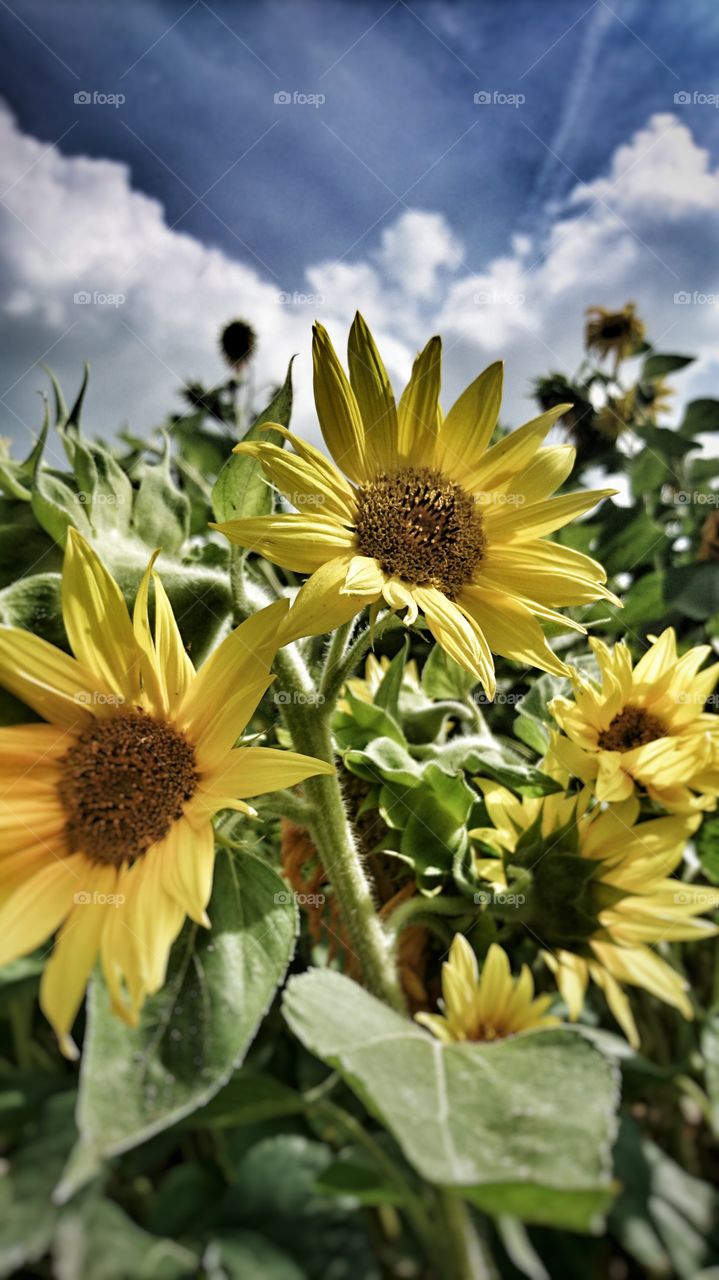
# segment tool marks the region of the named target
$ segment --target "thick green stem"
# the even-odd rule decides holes
[[[436,1190],[440,1212],[443,1247],[443,1267],[442,1276],[450,1277],[454,1280],[493,1280],[495,1273],[473,1223],[468,1206],[463,1199],[451,1190],[445,1188]]]
[[[359,961],[367,987],[372,993],[399,1012],[405,1012],[406,1008],[393,957],[391,941],[376,911],[370,883],[366,875],[336,774],[309,777],[304,784],[305,800],[310,812],[310,826],[320,859],[336,896],[342,920],[347,931],[349,946]],[[296,750],[330,762],[335,761],[329,725],[332,704],[319,703],[301,663],[290,645],[278,653],[276,661],[284,694],[282,710]]]

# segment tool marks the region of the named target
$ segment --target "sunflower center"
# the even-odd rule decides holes
[[[143,713],[129,713],[96,722],[77,739],[64,758],[59,793],[66,815],[66,830],[71,851],[84,852],[92,861],[119,866],[143,855],[151,845],[165,836],[196,788],[197,776],[194,750],[185,737],[168,724]]]
[[[665,727],[660,719],[640,707],[627,706],[615,716],[608,727],[599,734],[598,745],[602,750],[623,752],[632,750],[666,735]]]
[[[356,533],[361,554],[375,558],[384,572],[416,586],[434,586],[453,598],[470,579],[484,556],[486,543],[481,513],[474,497],[456,483],[428,468],[407,468],[381,476],[360,488],[357,504]]]

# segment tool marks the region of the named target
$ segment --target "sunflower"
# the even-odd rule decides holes
[[[332,772],[330,764],[291,752],[234,745],[270,682],[278,626],[287,603],[277,602],[231,632],[196,673],[184,648],[168,599],[151,562],[142,580],[131,620],[119,588],[83,537],[69,529],[62,578],[62,614],[73,657],[30,632],[12,627],[0,627],[0,682],[45,721],[0,728],[0,768],[4,785],[0,802],[0,965],[32,951],[60,930],[41,982],[40,1003],[68,1056],[75,1053],[70,1031],[95,959],[100,956],[114,1011],[133,1025],[144,1000],[164,983],[169,951],[187,916],[206,927],[215,853],[212,816],[228,807],[252,815],[245,798],[301,781],[312,774]],[[148,621],[148,594],[153,581],[155,604],[154,635]]]
[[[506,895],[512,902],[521,901],[520,919],[545,947],[544,958],[554,974],[572,1020],[579,1018],[590,978],[603,992],[614,1016],[634,1048],[640,1040],[623,984],[639,986],[692,1019],[687,981],[653,949],[662,941],[695,940],[719,933],[717,926],[696,917],[719,906],[719,889],[686,883],[671,876],[682,862],[686,842],[699,824],[700,815],[667,816],[639,822],[640,802],[636,796],[608,808],[590,807],[592,796],[586,788],[578,797],[559,793],[543,798],[518,798],[497,783],[479,780],[491,825],[469,833],[499,856],[477,858],[476,871],[492,885],[499,904],[507,891],[523,883],[525,894]],[[554,765],[554,776],[561,778],[561,769]]]
[[[634,668],[629,649],[623,640],[611,649],[597,639],[590,640],[601,672],[601,686],[575,675],[574,698],[556,697],[549,709],[566,736],[558,739],[554,750],[572,774],[591,785],[600,800],[614,802],[629,798],[637,787],[668,810],[679,812],[715,808],[719,787],[719,720],[703,710],[719,676],[719,662],[698,670],[712,649],[708,646],[696,646],[678,658],[675,631],[669,627],[649,648]]]
[[[534,982],[529,968],[524,964],[519,978],[512,978],[508,957],[502,947],[496,944],[490,946],[479,976],[476,955],[463,935],[456,934],[450,948],[449,960],[442,965],[442,1015],[419,1013],[415,1015],[416,1021],[427,1027],[438,1038],[446,1042],[471,1041],[490,1041],[527,1031],[558,1024],[559,1019],[546,1013],[552,997],[545,995],[534,999]]]
[[[635,314],[635,304],[631,302],[626,304],[621,311],[611,312],[600,306],[587,308],[587,320],[585,334],[585,344],[587,351],[596,351],[601,360],[609,354],[614,354],[615,369],[623,359],[635,353],[645,334],[645,326]]]
[[[421,610],[436,641],[494,694],[493,652],[557,674],[567,670],[546,642],[538,619],[584,631],[555,611],[553,605],[583,605],[609,595],[602,566],[578,551],[544,541],[544,536],[590,508],[611,490],[551,496],[571,472],[575,451],[567,445],[539,450],[541,442],[568,405],[559,405],[488,448],[497,420],[501,398],[502,364],[493,364],[466,389],[444,418],[439,407],[441,340],[433,337],[415,361],[408,385],[397,406],[384,365],[363,319],[358,314],[349,335],[349,381],[322,326],[314,330],[315,401],[325,443],[346,477],[316,449],[284,429],[278,428],[296,451],[291,454],[268,442],[242,442],[235,450],[258,459],[271,480],[301,513],[238,519],[216,526],[232,540],[293,571],[312,574],[299,594],[288,620],[288,638],[327,632],[358,614],[366,604],[404,611],[409,626]]]

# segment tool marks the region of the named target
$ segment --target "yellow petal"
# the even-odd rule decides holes
[[[271,481],[285,496],[289,502],[305,515],[321,512],[349,525],[353,523],[355,506],[354,495],[350,487],[338,471],[327,464],[320,470],[315,464],[272,444],[259,441],[248,441],[235,446],[234,452],[257,458]]]
[[[495,590],[501,590],[547,605],[579,605],[593,602],[600,596],[616,600],[603,586],[606,576],[601,564],[580,552],[548,541],[538,541],[504,546],[490,546],[480,569],[481,583]]]
[[[71,1029],[86,990],[87,983],[100,948],[102,933],[109,913],[119,908],[110,899],[116,898],[117,870],[110,867],[89,868],[86,882],[89,901],[76,904],[67,918],[55,943],[52,954],[43,972],[40,988],[40,1006],[57,1035],[62,1052],[69,1058],[77,1058],[77,1050],[70,1036]]]
[[[396,466],[396,455],[398,440],[398,420],[395,399],[386,369],[370,332],[362,316],[357,313],[349,335],[348,348],[348,360],[351,383],[364,425],[367,457],[373,471],[387,471]]]
[[[224,750],[229,749],[243,730],[256,704],[246,697],[246,690],[251,687],[253,697],[258,686],[269,684],[269,669],[280,643],[279,634],[288,610],[288,602],[283,599],[275,602],[246,620],[221,642],[202,666],[189,686],[177,712],[177,721],[193,742],[199,743],[213,725],[213,732],[218,732],[220,723],[224,729],[229,707],[231,716],[235,716],[234,733]],[[238,712],[239,706],[243,708],[241,717]]]
[[[62,579],[62,599],[63,619],[72,650],[80,662],[126,702],[133,705],[140,700],[140,671],[141,655],[122,593],[89,544],[72,527],[68,530]]]
[[[410,379],[401,397],[398,409],[398,438],[396,466],[432,467],[434,461],[438,438],[437,410],[441,379],[441,338],[433,337],[414,361]]]
[[[232,542],[265,557],[275,563],[295,572],[312,572],[336,555],[355,547],[355,534],[331,517],[318,514],[313,516],[285,514],[275,516],[243,518],[209,526],[222,533]]]
[[[163,687],[165,708],[170,713],[174,711],[185,695],[195,675],[194,667],[184,647],[171,605],[159,576],[154,573],[153,578],[155,594],[155,644],[157,656],[157,665]]]
[[[407,584],[396,578],[386,579],[383,585],[382,592],[384,599],[392,611],[408,610],[404,620],[408,627],[413,625],[418,615],[418,606],[411,589]]]
[[[327,633],[359,614],[368,602],[368,596],[361,594],[353,594],[343,591],[348,568],[352,558],[350,553],[329,560],[311,576],[300,590],[283,626],[281,643],[286,644],[301,637]]]
[[[498,361],[489,366],[465,389],[449,411],[441,427],[437,456],[441,470],[445,472],[460,483],[475,471],[488,445],[498,420],[502,397],[503,367],[502,362]]]
[[[617,490],[607,489],[592,491],[581,491],[552,498],[525,506],[500,508],[494,505],[486,510],[485,519],[490,540],[496,542],[522,542],[535,539],[560,528],[595,505],[604,498],[613,495]]]
[[[385,581],[385,576],[374,558],[356,555],[350,561],[342,591],[364,595],[369,595],[374,601],[382,591]]]
[[[322,325],[315,324],[313,331],[314,391],[316,408],[324,440],[334,460],[353,481],[361,484],[372,477],[367,461],[364,426],[355,395],[340,363],[327,333]]]
[[[215,858],[214,830],[210,821],[196,828],[181,819],[175,823],[165,839],[162,854],[161,876],[163,888],[192,920],[205,927],[209,927],[210,921],[205,911],[211,895]]]
[[[546,435],[557,420],[571,405],[560,405],[546,412],[515,430],[491,447],[469,472],[464,482],[470,490],[481,492],[498,486],[512,476],[524,470],[531,462]]]
[[[0,909],[0,965],[4,965],[17,958],[28,954],[50,937],[73,908],[73,896],[83,891],[87,877],[87,861],[81,854],[53,861],[39,870],[13,892]]]
[[[143,859],[135,863],[128,874],[128,880],[134,880],[125,904],[120,910],[127,913],[127,928],[132,937],[127,946],[136,952],[136,960],[143,985],[148,994],[154,994],[164,983],[171,948],[185,920],[185,910],[163,887],[163,866],[169,850],[168,837],[152,846]]]
[[[495,688],[494,666],[489,645],[479,626],[464,611],[435,588],[415,587],[412,594],[425,616],[429,629],[439,644],[450,656],[478,679],[483,685],[489,697],[493,696]]]
[[[459,601],[483,631],[491,650],[514,661],[560,675],[568,675],[568,669],[550,648],[539,624],[526,606],[508,596],[477,586],[470,586],[462,591]]]
[[[17,628],[0,626],[0,684],[39,714],[56,725],[76,730],[89,723],[97,705],[92,694],[98,690],[98,681],[76,660],[39,637]],[[112,692],[100,683],[100,692],[109,697]]]

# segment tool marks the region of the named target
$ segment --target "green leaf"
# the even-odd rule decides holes
[[[403,1205],[403,1197],[396,1188],[383,1181],[377,1171],[365,1165],[342,1158],[331,1165],[319,1176],[314,1185],[315,1191],[324,1196],[350,1197],[361,1204],[371,1206],[383,1204]]]
[[[61,1194],[67,1198],[105,1158],[127,1151],[203,1106],[220,1090],[240,1064],[286,970],[294,948],[296,910],[275,870],[249,853],[233,860],[225,852],[218,856],[213,894],[208,912],[213,923],[211,932],[188,926],[174,948],[166,985],[144,1005],[140,1027],[131,1030],[110,1012],[108,992],[98,979],[91,986],[78,1106],[79,1141],[63,1179]]]
[[[74,473],[78,490],[77,499],[86,512],[91,529],[96,533],[107,531],[125,533],[129,527],[132,512],[133,492],[130,480],[117,462],[103,445],[84,440],[75,430],[68,427],[60,431],[64,446]]]
[[[105,1199],[93,1198],[89,1203],[64,1211],[53,1244],[54,1273],[64,1280],[116,1280],[119,1274],[138,1280],[183,1280],[197,1272],[198,1255],[170,1239],[164,1239],[143,1229],[131,1220],[117,1204]]]
[[[640,382],[650,381],[660,378],[684,368],[694,361],[695,357],[675,354],[652,354],[644,361],[640,375]]]
[[[675,430],[648,424],[634,429],[634,434],[645,443],[650,450],[659,454],[671,464],[676,460],[680,460],[689,452],[700,447],[699,443],[686,434],[681,434]]]
[[[686,407],[683,420],[680,429],[682,435],[694,436],[719,430],[719,400],[708,398],[691,401]]]
[[[435,645],[432,649],[423,669],[421,682],[423,690],[432,699],[464,700],[469,697],[477,682],[476,678],[469,673],[449,656],[439,645]]]
[[[35,1136],[11,1156],[4,1176],[0,1177],[0,1277],[18,1275],[26,1265],[37,1261],[47,1252],[55,1232],[60,1212],[59,1208],[52,1200],[52,1190],[63,1166],[73,1135],[72,1116],[73,1094],[62,1094],[49,1100],[39,1115],[41,1123]]]
[[[421,780],[420,767],[403,747],[388,737],[379,737],[371,741],[365,750],[350,750],[345,757],[346,762],[353,772],[371,782],[380,782],[384,779],[409,788],[418,786]]]
[[[93,535],[85,508],[79,495],[66,478],[56,472],[40,468],[35,477],[32,488],[32,510],[39,524],[54,541],[63,545],[68,527],[73,526],[88,539]]]
[[[184,1128],[231,1128],[251,1125],[275,1118],[303,1113],[305,1109],[304,1099],[297,1092],[271,1077],[253,1075],[240,1071],[208,1104],[183,1122]]]
[[[402,647],[394,657],[381,681],[373,700],[376,706],[380,706],[396,719],[399,719],[399,701],[409,645],[409,640],[406,636]]]
[[[202,1275],[208,1280],[264,1280],[307,1280],[307,1273],[289,1257],[266,1239],[255,1232],[247,1230],[219,1236],[214,1232],[212,1241],[203,1254],[202,1265]]]
[[[166,435],[162,460],[158,465],[145,467],[135,500],[132,521],[134,529],[150,549],[160,548],[168,555],[178,551],[189,535],[190,519],[190,503],[188,497],[178,489],[172,478],[170,467],[170,440]]]
[[[340,712],[334,717],[333,727],[338,745],[343,749],[348,748],[363,749],[377,737],[386,737],[403,747],[407,745],[403,732],[394,717],[382,707],[358,699],[347,689],[343,698],[349,705],[351,714]]]
[[[212,503],[215,519],[220,522],[242,517],[252,517],[269,514],[273,506],[273,490],[258,461],[252,458],[233,453],[221,469],[212,491]],[[245,441],[260,440],[282,446],[284,441],[281,433],[260,429],[264,423],[275,422],[284,427],[289,427],[292,407],[292,361],[290,361],[285,382],[268,406],[258,417],[243,437]]]
[[[26,578],[22,578],[0,591],[0,623],[20,627],[31,631],[59,647],[67,645],[62,618],[60,598],[60,573],[36,574]]]
[[[568,1029],[552,1029],[483,1044],[444,1044],[392,1011],[338,972],[316,970],[292,979],[284,995],[284,1014],[292,1030],[310,1051],[338,1071],[371,1112],[392,1133],[410,1164],[429,1182],[454,1188],[489,1213],[513,1214],[529,1221],[586,1230],[594,1226],[612,1196],[610,1152],[615,1133],[616,1083],[614,1068],[579,1034]]]
[[[701,621],[708,618],[719,611],[719,565],[711,563],[677,566],[667,569],[665,583],[665,596],[674,609],[694,620]]]

